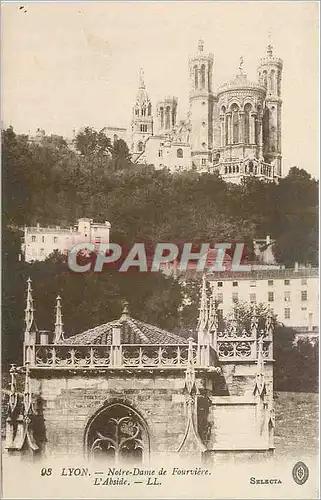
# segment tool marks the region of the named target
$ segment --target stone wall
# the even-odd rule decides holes
[[[244,361],[238,362],[227,362],[221,363],[221,366],[229,395],[238,396],[248,395],[253,393],[257,369],[257,364]],[[273,395],[273,360],[269,361],[265,361],[264,368],[264,376],[266,384],[270,394]]]
[[[150,435],[151,450],[153,454],[177,450],[184,433],[186,424],[186,413],[184,391],[185,376],[184,372],[165,375],[141,374],[107,373],[96,373],[89,376],[79,374],[43,372],[37,371],[37,378],[32,379],[32,391],[43,418],[45,430],[45,453],[55,455],[73,453],[82,454],[84,450],[84,437],[87,424],[99,409],[111,402],[123,402],[133,407],[140,414],[147,424]]]
[[[185,370],[111,370],[107,369],[79,371],[46,369],[31,369],[31,389],[37,412],[36,418],[38,441],[45,455],[65,456],[71,454],[82,456],[85,452],[85,439],[86,431],[97,413],[112,403],[122,403],[132,408],[140,415],[147,429],[150,442],[150,450],[153,457],[175,453],[181,445],[186,430],[187,420],[187,411],[185,383]],[[207,449],[216,453],[226,450],[247,452],[270,449],[273,442],[273,430],[269,427],[272,408],[273,388],[273,362],[267,361],[264,365],[264,379],[266,391],[262,394],[256,390],[254,395],[257,370],[257,363],[243,361],[241,362],[225,362],[221,364],[223,376],[203,370],[196,370],[198,430],[200,436]]]

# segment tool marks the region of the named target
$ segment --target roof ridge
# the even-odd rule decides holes
[[[188,343],[187,339],[184,338],[186,337],[181,336],[159,327],[154,325],[151,325],[142,321],[138,320],[134,320],[146,327],[150,327],[152,326],[157,332],[166,334],[174,339],[184,340],[187,344]]]
[[[104,327],[108,328],[113,326],[113,324],[118,322],[117,320],[113,320],[113,321],[101,324],[94,327],[86,330],[77,334],[73,335],[69,337],[65,338],[65,341],[74,340],[78,337],[81,338],[86,335],[86,336],[89,335],[93,334],[95,335],[96,331],[98,332],[97,336],[93,337],[95,338],[93,340],[97,338],[103,334],[104,332],[99,331]],[[65,342],[63,341],[58,343],[60,344],[64,344]]]
[[[132,328],[136,331],[141,339],[145,340],[145,343],[147,340],[147,344],[149,342],[149,338],[145,335],[136,323],[139,320],[134,320],[136,319],[129,317],[131,318],[127,318],[127,321]]]

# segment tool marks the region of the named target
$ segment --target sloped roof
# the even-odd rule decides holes
[[[121,331],[121,344],[188,344],[187,339],[157,327],[132,318],[130,316],[128,311],[126,304],[124,310],[120,319],[106,323],[60,341],[59,344],[70,345],[112,345],[112,333],[114,327],[119,327]]]

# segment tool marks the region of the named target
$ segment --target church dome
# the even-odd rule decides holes
[[[178,344],[188,344],[187,339],[157,327],[132,318],[129,313],[127,304],[125,304],[121,317],[117,320],[106,323],[90,329],[60,341],[57,343],[65,345],[112,345],[112,336],[114,328],[120,328],[120,340],[121,344],[155,344],[159,345]]]
[[[245,73],[241,72],[233,79],[221,85],[218,89],[217,95],[219,95],[225,92],[229,91],[240,90],[253,91],[257,91],[265,94],[266,90],[264,86],[258,83],[250,81]]]

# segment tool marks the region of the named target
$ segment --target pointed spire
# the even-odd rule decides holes
[[[145,89],[144,74],[144,72],[142,68],[140,68],[139,81],[139,88],[144,89]]]
[[[254,337],[257,335],[258,327],[258,321],[256,304],[254,303],[252,311],[251,324],[250,328],[251,332]]]
[[[212,294],[209,301],[209,305],[208,324],[208,332],[217,332],[218,326],[218,318],[214,299],[213,294]]]
[[[206,279],[205,274],[203,274],[201,288],[200,306],[199,311],[198,325],[198,329],[199,333],[204,331],[207,325],[208,321],[208,306],[206,288]]]
[[[54,343],[58,343],[59,341],[64,340],[63,329],[62,313],[61,304],[61,297],[58,295],[56,299],[56,313],[55,324],[54,339]]]
[[[25,326],[26,324],[25,332],[30,332],[33,327],[37,331],[37,327],[35,321],[35,311],[33,303],[32,288],[32,281],[30,277],[29,277],[27,281],[27,296],[26,300],[25,317]]]

